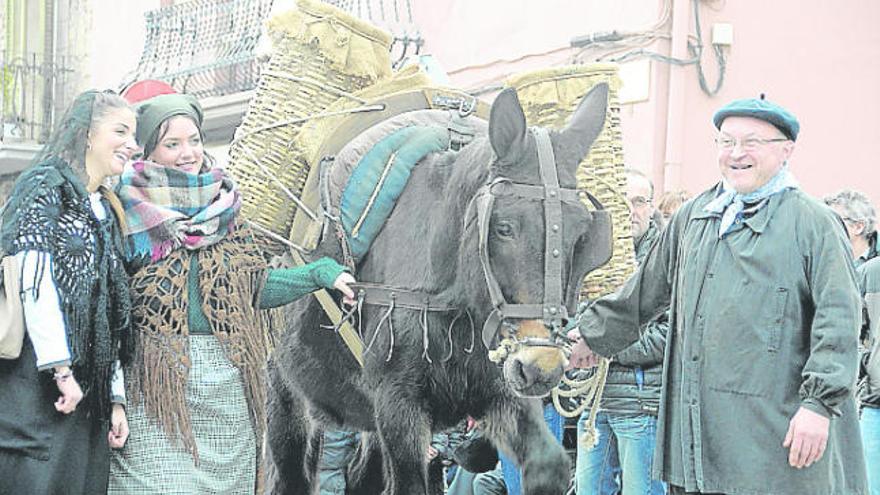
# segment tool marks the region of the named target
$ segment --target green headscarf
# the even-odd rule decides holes
[[[137,130],[136,139],[139,145],[145,148],[145,156],[149,156],[152,152],[158,138],[159,129],[166,120],[175,116],[188,116],[195,122],[201,133],[201,127],[203,119],[203,111],[201,106],[195,98],[186,94],[164,94],[146,100],[137,105]]]

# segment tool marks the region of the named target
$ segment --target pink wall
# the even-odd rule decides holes
[[[703,64],[711,87],[717,76],[710,35],[713,22],[733,24],[734,44],[726,50],[727,70],[723,87],[717,96],[709,97],[699,89],[695,66],[675,67],[652,60],[648,101],[623,105],[622,114],[625,153],[630,164],[653,174],[658,190],[666,185],[698,192],[718,180],[711,117],[715,110],[732,99],[755,96],[762,92],[797,115],[803,127],[791,165],[806,192],[820,196],[848,187],[865,191],[880,210],[880,164],[874,164],[873,147],[880,139],[876,120],[880,112],[880,2],[874,0],[850,0],[830,2],[823,0],[719,0],[699,2],[704,45]],[[450,75],[454,85],[470,90],[502,81],[508,74],[568,63],[575,51],[567,48],[570,38],[595,31],[636,30],[653,23],[660,13],[662,0],[632,0],[530,1],[412,0],[415,21],[427,41],[425,52],[434,54]],[[693,33],[692,1],[676,0],[674,7],[685,20],[687,33]],[[667,39],[647,47],[667,55],[673,42]],[[671,173],[666,163],[671,158],[681,161],[680,173]],[[663,30],[673,32],[672,19]]]

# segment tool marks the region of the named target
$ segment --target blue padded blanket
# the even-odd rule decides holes
[[[383,138],[366,153],[353,170],[343,191],[340,204],[341,220],[354,258],[359,261],[368,251],[371,244],[381,230],[405,187],[415,165],[430,153],[447,150],[449,146],[449,129],[437,126],[410,126],[398,130]]]

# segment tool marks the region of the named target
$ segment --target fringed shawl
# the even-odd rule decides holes
[[[198,462],[198,453],[191,430],[191,419],[186,404],[185,388],[190,370],[188,315],[188,279],[191,256],[197,256],[199,288],[202,296],[202,310],[231,363],[241,372],[252,419],[258,438],[262,438],[266,419],[266,395],[264,369],[271,346],[272,329],[278,326],[280,312],[276,310],[258,310],[259,295],[267,275],[267,263],[254,245],[249,228],[239,225],[223,240],[194,251],[176,249],[160,260],[146,265],[132,276],[133,312],[132,316],[137,342],[135,355],[126,373],[129,400],[136,403],[142,399],[147,414],[158,421],[171,441],[178,439]]]
[[[107,200],[103,201],[108,214],[104,220],[98,220],[92,212],[87,191],[66,162],[56,156],[26,170],[18,179],[8,206],[4,213],[2,228],[2,250],[9,255],[24,251],[35,251],[51,256],[51,268],[46,257],[40,259],[35,281],[23,281],[22,287],[31,287],[35,297],[39,297],[37,280],[49,269],[58,294],[75,376],[85,395],[82,403],[89,412],[107,419],[110,411],[110,385],[115,361],[121,357],[125,362],[131,351],[128,280],[122,261],[122,237],[118,223]],[[101,191],[106,195],[113,195],[108,191]]]

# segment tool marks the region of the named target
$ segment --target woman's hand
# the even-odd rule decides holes
[[[129,435],[129,429],[126,415],[124,407],[122,404],[114,403],[112,407],[111,420],[111,427],[107,437],[110,448],[121,449],[125,444]]]
[[[355,304],[355,294],[353,289],[348,285],[356,283],[356,279],[348,272],[343,272],[334,280],[333,287],[343,293],[343,302],[348,305],[352,305]]]
[[[55,368],[54,380],[61,394],[58,400],[54,404],[56,410],[64,414],[69,414],[73,412],[83,397],[83,393],[69,366],[61,366]]]

